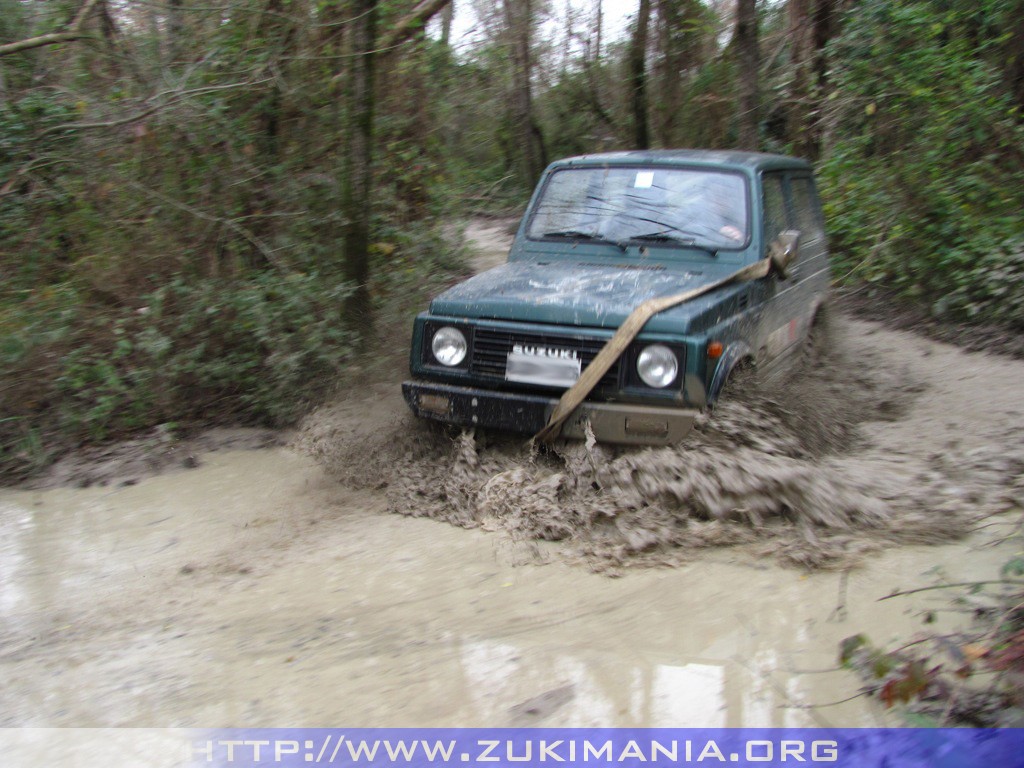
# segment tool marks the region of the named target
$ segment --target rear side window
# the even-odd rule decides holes
[[[820,239],[824,236],[823,222],[819,204],[813,181],[810,177],[797,177],[791,179],[790,183],[797,229],[801,231],[801,239],[804,243]]]
[[[783,188],[783,178],[781,174],[766,174],[763,178],[764,232],[765,242],[769,243],[776,238],[779,233],[789,228]]]

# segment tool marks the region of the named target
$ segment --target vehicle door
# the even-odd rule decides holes
[[[791,271],[787,271],[786,277],[774,272],[761,281],[765,304],[761,320],[761,336],[757,355],[759,365],[767,370],[790,345],[789,334],[789,323],[799,313],[793,304],[797,303]],[[767,172],[761,175],[762,215],[762,258],[768,255],[770,244],[784,231],[794,228],[790,210],[787,200],[786,176],[784,172]]]
[[[829,287],[830,279],[827,242],[821,208],[814,181],[810,173],[797,171],[789,173],[788,180],[789,195],[794,221],[794,228],[800,232],[797,256],[791,267],[791,278],[797,285],[800,312],[798,340],[804,338],[813,320],[813,314],[819,302],[824,299]]]

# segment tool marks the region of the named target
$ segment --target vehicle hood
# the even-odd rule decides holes
[[[740,267],[730,264],[685,265],[657,263],[603,265],[560,260],[548,262],[524,261],[511,262],[485,272],[453,287],[433,300],[429,309],[435,315],[607,328],[617,328],[638,305],[647,299],[677,294],[723,278]],[[692,330],[698,319],[735,291],[734,285],[665,311],[654,318],[644,328],[650,332],[684,333]]]

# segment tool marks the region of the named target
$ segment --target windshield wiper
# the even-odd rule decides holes
[[[608,239],[600,235],[580,230],[570,229],[543,233],[543,237],[572,239],[603,244],[613,245],[624,251],[627,249],[621,243]]]
[[[655,232],[632,236],[627,240],[631,241],[652,242],[661,242],[672,243],[701,250],[707,253],[713,258],[717,258],[718,254],[718,249],[714,247],[697,243],[694,238],[674,235],[666,231]]]

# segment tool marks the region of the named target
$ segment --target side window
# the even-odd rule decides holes
[[[782,174],[765,174],[762,179],[763,189],[764,221],[764,235],[766,244],[770,243],[781,232],[789,227],[784,195]]]
[[[800,230],[802,242],[808,242],[818,240],[824,236],[824,228],[819,204],[813,181],[810,177],[795,177],[790,180],[791,191],[793,200],[796,227]]]

